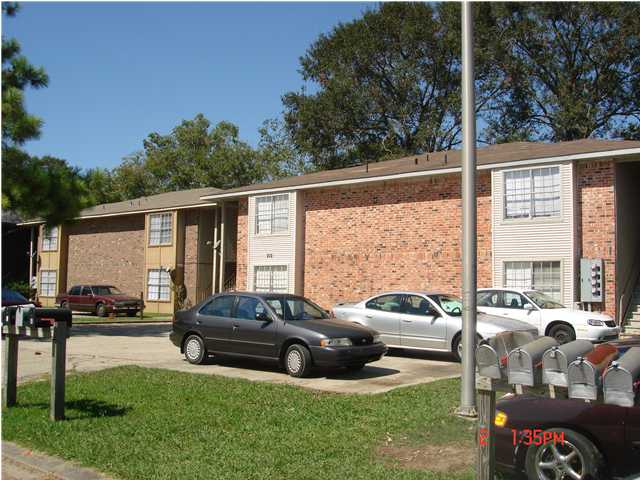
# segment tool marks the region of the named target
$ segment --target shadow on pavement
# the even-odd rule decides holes
[[[448,352],[438,352],[396,348],[390,348],[386,356],[395,357],[411,358],[451,363],[456,361],[453,355]]]
[[[139,337],[159,337],[166,336],[172,329],[172,324],[106,324],[102,325],[98,324],[86,325],[80,324],[72,325],[71,336],[116,336]]]

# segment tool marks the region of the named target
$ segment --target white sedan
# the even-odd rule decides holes
[[[540,291],[509,288],[478,289],[477,306],[479,311],[498,316],[524,321],[536,327],[540,335],[550,336],[555,338],[560,344],[577,339],[585,339],[594,342],[601,342],[616,339],[619,335],[619,328],[611,317],[605,314],[568,308]]]

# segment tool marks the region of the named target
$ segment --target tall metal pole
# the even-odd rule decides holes
[[[462,343],[462,370],[461,403],[457,413],[467,416],[476,416],[475,387],[475,355],[476,333],[476,291],[477,287],[476,212],[476,132],[474,82],[473,35],[473,7],[471,2],[465,1],[462,5],[462,110],[463,130],[462,189],[463,230],[462,235],[463,282]]]

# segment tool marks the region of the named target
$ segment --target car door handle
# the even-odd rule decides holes
[[[199,319],[197,319],[196,322],[197,325],[201,325],[202,323],[203,322]]]
[[[239,329],[238,325],[233,324],[235,325],[233,325],[233,330],[234,332],[238,330]]]
[[[373,318],[373,315],[371,314],[366,314],[366,316],[365,314],[366,318]]]
[[[414,323],[412,322],[414,321],[410,320],[403,319],[403,323]]]

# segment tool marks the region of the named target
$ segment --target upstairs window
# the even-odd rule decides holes
[[[43,234],[42,249],[44,251],[56,251],[58,247],[58,227],[56,226],[49,227],[45,226],[43,230]]]
[[[149,244],[153,246],[162,245],[168,245],[172,243],[172,213],[165,213],[163,214],[154,214],[150,215]]]
[[[559,167],[545,167],[539,168],[504,172],[504,219],[521,219],[560,216],[560,196],[561,192]]]
[[[256,234],[263,235],[286,233],[289,228],[289,194],[281,194],[256,198],[256,215],[255,219],[256,229]]]

